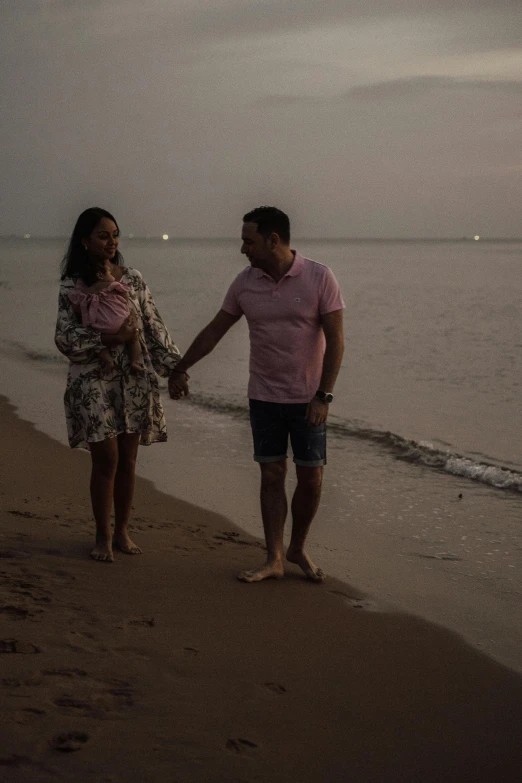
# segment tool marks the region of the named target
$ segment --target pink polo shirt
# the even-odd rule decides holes
[[[245,315],[249,326],[250,342],[250,378],[248,388],[248,398],[277,403],[302,403],[310,401],[319,387],[325,347],[325,339],[320,320],[322,315],[344,308],[344,304],[338,283],[330,269],[295,252],[294,262],[284,277],[277,283],[263,271],[249,266],[236,277],[226,294],[222,307],[225,312],[235,316]]]

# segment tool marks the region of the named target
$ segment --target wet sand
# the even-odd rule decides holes
[[[72,451],[17,418],[9,404],[1,398],[0,593],[1,781],[168,781],[226,783],[317,781],[321,783],[411,781],[519,781],[522,758],[519,737],[522,724],[522,677],[467,645],[458,635],[405,614],[382,612],[353,585],[330,579],[323,585],[310,584],[292,567],[284,581],[249,585],[236,581],[236,572],[263,559],[262,545],[224,518],[158,492],[147,480],[137,480],[133,534],[145,554],[134,557],[117,553],[114,564],[98,564],[88,558],[94,530],[88,500],[89,455]]]

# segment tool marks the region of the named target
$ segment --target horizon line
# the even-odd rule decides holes
[[[324,237],[312,236],[297,236],[291,241],[306,242],[480,242],[522,242],[522,237],[511,237],[479,236],[477,240],[476,236],[446,236],[442,237],[426,236],[416,236],[412,237],[404,236],[391,237],[351,236],[330,236]],[[236,236],[170,236],[165,240],[161,234],[154,235],[148,234],[139,235],[129,234],[121,234],[121,240],[160,241],[169,242],[192,241],[207,241],[240,242],[240,238]],[[0,240],[68,240],[70,235],[50,235],[16,234],[0,234]]]

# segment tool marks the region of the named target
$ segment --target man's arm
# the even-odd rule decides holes
[[[319,388],[325,392],[332,392],[338,375],[342,360],[344,349],[343,318],[343,310],[338,310],[322,315],[321,320],[326,342],[322,373]],[[309,423],[313,426],[325,422],[328,414],[328,404],[314,398],[309,404],[307,416]]]
[[[199,333],[175,368],[171,373],[169,379],[169,393],[172,399],[177,399],[188,394],[188,389],[186,371],[211,352],[226,333],[241,317],[232,315],[221,309],[212,321]]]

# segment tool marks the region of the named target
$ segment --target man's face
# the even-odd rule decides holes
[[[272,257],[270,236],[266,240],[258,231],[257,223],[245,222],[243,225],[241,237],[242,240],[241,253],[247,257],[252,267],[257,268],[264,268],[266,264]]]

